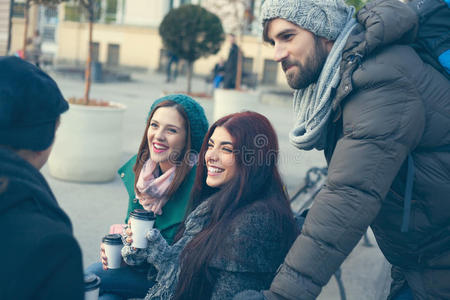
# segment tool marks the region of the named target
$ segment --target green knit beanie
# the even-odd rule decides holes
[[[203,109],[201,105],[192,98],[186,95],[182,94],[171,94],[173,95],[168,95],[155,100],[151,107],[148,117],[149,117],[157,105],[162,102],[170,100],[182,106],[189,120],[191,137],[192,150],[199,152],[205,135],[207,132],[209,125]]]

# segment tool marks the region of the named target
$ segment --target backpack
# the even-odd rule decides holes
[[[419,27],[415,42],[411,45],[417,52],[424,62],[428,63],[450,80],[450,0],[410,0],[406,4],[415,11],[419,19]]]
[[[419,27],[416,38],[412,46],[424,62],[429,64],[440,72],[450,81],[450,0],[412,0],[407,2],[407,5],[415,11],[418,16],[419,22]],[[412,191],[414,183],[414,177],[415,169],[412,154],[410,153],[407,158],[407,177],[406,182],[403,214],[401,232],[408,232],[412,195]],[[442,152],[450,152],[450,145],[446,145],[433,149],[433,151]]]

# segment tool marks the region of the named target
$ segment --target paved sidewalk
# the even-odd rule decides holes
[[[99,247],[102,236],[107,232],[110,225],[114,223],[120,223],[124,221],[128,198],[124,187],[118,175],[112,182],[101,184],[83,184],[60,181],[53,178],[49,175],[47,166],[43,166],[43,172],[63,209],[68,213],[72,221],[75,233],[83,252],[83,261],[85,267],[99,259]],[[127,107],[123,132],[123,149],[122,162],[126,161],[136,152],[142,137],[148,110],[153,101],[161,95],[163,91],[174,92],[185,90],[186,84],[185,78],[180,77],[176,83],[167,84],[163,75],[155,73],[133,74],[133,81],[128,82],[93,84],[91,94],[92,98],[124,103]],[[289,144],[288,133],[292,125],[292,115],[291,106],[275,101],[261,103],[257,111],[269,117],[278,134],[280,149],[280,168],[282,176],[291,196],[302,182],[307,170],[313,166],[326,166],[322,153],[315,151],[299,151]],[[387,281],[387,264],[376,246],[370,248],[360,245],[353,252],[343,265],[343,278],[347,291],[347,299],[379,299]],[[65,77],[60,74],[51,74],[58,83],[65,97],[82,96],[84,85],[81,79]],[[319,299],[339,299],[339,294],[334,278],[325,288]],[[213,112],[213,99],[199,100],[202,105],[211,124]],[[193,78],[193,92],[206,92],[209,88],[202,80]],[[369,237],[374,244],[373,235]]]

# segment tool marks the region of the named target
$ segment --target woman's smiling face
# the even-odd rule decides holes
[[[205,154],[205,161],[207,168],[207,173],[206,184],[211,187],[220,187],[229,182],[237,172],[237,168],[233,145],[233,139],[227,130],[223,127],[216,127],[208,142],[208,149]]]
[[[185,121],[181,114],[173,107],[159,107],[154,113],[150,121],[147,133],[148,144],[151,158],[154,162],[159,163],[162,170],[164,171],[171,167],[182,152],[185,146],[186,140],[186,136]]]

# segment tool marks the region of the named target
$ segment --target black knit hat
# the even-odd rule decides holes
[[[157,105],[163,101],[170,100],[177,103],[182,106],[188,117],[190,125],[191,139],[192,149],[199,152],[205,135],[208,129],[209,125],[202,106],[198,103],[192,98],[186,95],[182,94],[173,94],[162,97],[156,100],[152,105],[148,117]]]
[[[61,113],[68,109],[68,105],[61,93],[55,81],[34,65],[14,56],[0,57],[0,145],[9,146],[16,149],[26,149],[36,151],[41,151],[47,149],[52,143],[54,138],[56,122]]]

